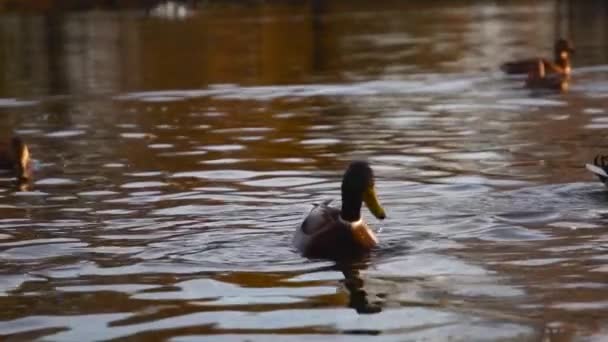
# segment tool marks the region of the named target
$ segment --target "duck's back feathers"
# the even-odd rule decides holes
[[[535,71],[538,67],[539,63],[542,63],[546,73],[551,74],[551,73],[562,74],[569,74],[571,68],[568,66],[564,68],[548,60],[541,58],[532,58],[511,62],[507,62],[501,65],[500,68],[503,72],[507,74],[518,75],[523,75],[528,74]]]
[[[608,173],[603,169],[595,165],[589,164],[588,163],[585,165],[587,169],[588,170],[597,175],[597,176],[604,177],[608,178]]]
[[[340,210],[329,206],[330,201],[325,201],[327,202],[313,204],[313,207],[301,225],[300,230],[307,235],[314,235],[324,230],[329,226],[333,225],[340,224]]]
[[[530,58],[532,59],[527,59],[509,62],[502,64],[500,68],[504,72],[508,74],[527,74],[531,71],[537,68],[539,61],[547,62],[539,58]]]
[[[593,164],[586,163],[586,169],[595,174],[599,179],[599,180],[605,184],[607,184],[608,178],[608,156],[601,155],[597,155],[594,159]]]
[[[349,227],[340,220],[340,210],[332,207],[328,206],[329,201],[321,204],[315,204],[305,219],[297,230],[294,239],[294,245],[300,253],[310,256],[311,255],[315,256],[323,253],[324,250],[333,250],[334,246],[339,244],[341,239],[345,238],[348,239]]]

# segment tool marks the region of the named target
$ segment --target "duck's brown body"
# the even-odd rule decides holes
[[[315,205],[307,217],[296,231],[294,238],[294,244],[300,253],[307,257],[328,258],[343,258],[352,257],[364,254],[376,246],[378,242],[376,236],[363,220],[355,222],[347,222],[340,217],[340,210],[329,206],[329,202]]]
[[[31,175],[30,166],[30,157],[29,150],[27,146],[20,137],[15,136],[7,141],[4,144],[0,144],[0,169],[11,172],[19,181],[24,181],[29,179]]]
[[[570,42],[564,39],[560,39],[555,43],[554,52],[554,57],[555,61],[553,62],[543,58],[528,58],[516,61],[507,62],[501,65],[501,70],[508,74],[528,74],[538,68],[538,64],[542,64],[546,74],[554,74],[569,75],[571,71],[570,57],[574,50]]]
[[[550,73],[566,74],[570,73],[570,65],[560,65],[547,60],[542,58],[532,58],[518,61],[504,63],[501,67],[501,70],[508,74],[527,74],[537,68],[539,63],[543,65],[546,71]]]

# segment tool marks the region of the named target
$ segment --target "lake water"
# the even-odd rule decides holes
[[[376,341],[602,341],[608,338],[608,192],[583,166],[599,153],[608,153],[608,5],[602,1],[436,1],[402,1],[183,2],[117,9],[100,6],[61,11],[45,2],[18,5],[7,1],[0,22],[0,129],[4,136],[15,130],[26,140],[36,161],[35,180],[20,192],[5,174],[0,181],[0,339],[66,341],[125,339],[153,341],[360,341],[374,336]],[[378,232],[380,244],[367,259],[344,263],[302,258],[291,246],[292,233],[315,202],[339,197],[341,174],[352,159],[367,159],[375,170],[378,193],[389,217],[379,222],[365,208],[363,215]],[[569,92],[528,91],[519,77],[506,77],[497,70],[501,62],[526,55],[551,55],[553,42],[562,35],[571,38],[577,50]]]

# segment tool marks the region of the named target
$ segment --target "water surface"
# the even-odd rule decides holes
[[[371,334],[379,341],[427,340],[438,341],[599,341],[607,337],[608,193],[582,166],[606,148],[608,69],[604,2],[514,1],[497,4],[482,2],[309,2],[291,3],[191,3],[118,10],[104,7],[74,11],[5,11],[0,26],[0,129],[21,133],[36,159],[36,179],[22,192],[3,174],[0,183],[0,338],[72,341],[134,338],[176,341],[367,340]],[[380,223],[365,210],[363,215],[378,231],[380,246],[367,258],[350,263],[303,259],[291,246],[292,233],[314,202],[339,197],[341,173],[352,159],[368,159],[374,167],[379,195],[389,217]],[[525,90],[522,78],[505,77],[496,70],[501,61],[519,56],[549,54],[554,40],[563,34],[573,39],[577,48],[571,89],[566,94]]]

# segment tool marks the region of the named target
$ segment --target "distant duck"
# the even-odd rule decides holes
[[[508,74],[527,74],[536,69],[539,63],[543,64],[546,74],[554,74],[570,75],[571,71],[570,57],[575,51],[571,43],[565,39],[560,39],[556,41],[554,48],[554,57],[555,61],[553,62],[543,58],[532,58],[516,61],[508,62],[501,65],[501,70]]]
[[[597,176],[602,183],[606,186],[608,186],[608,156],[602,155],[597,155],[594,159],[593,164],[586,163],[586,169],[590,171]]]
[[[7,170],[21,182],[27,181],[31,176],[30,166],[31,162],[29,150],[27,146],[20,137],[14,136],[3,144],[0,144],[0,170]]]
[[[294,238],[294,246],[305,256],[335,259],[363,255],[377,245],[378,241],[375,235],[361,216],[361,204],[365,203],[374,216],[380,219],[384,219],[386,215],[376,196],[373,171],[367,162],[359,161],[354,161],[349,166],[343,176],[341,188],[342,208],[338,209],[329,206],[330,201],[315,205],[303,222],[296,230]]]
[[[562,91],[567,91],[569,87],[569,77],[566,75],[553,73],[548,75],[545,71],[545,67],[543,61],[538,61],[537,68],[530,70],[527,77],[526,82],[526,87],[533,89],[542,89]]]

